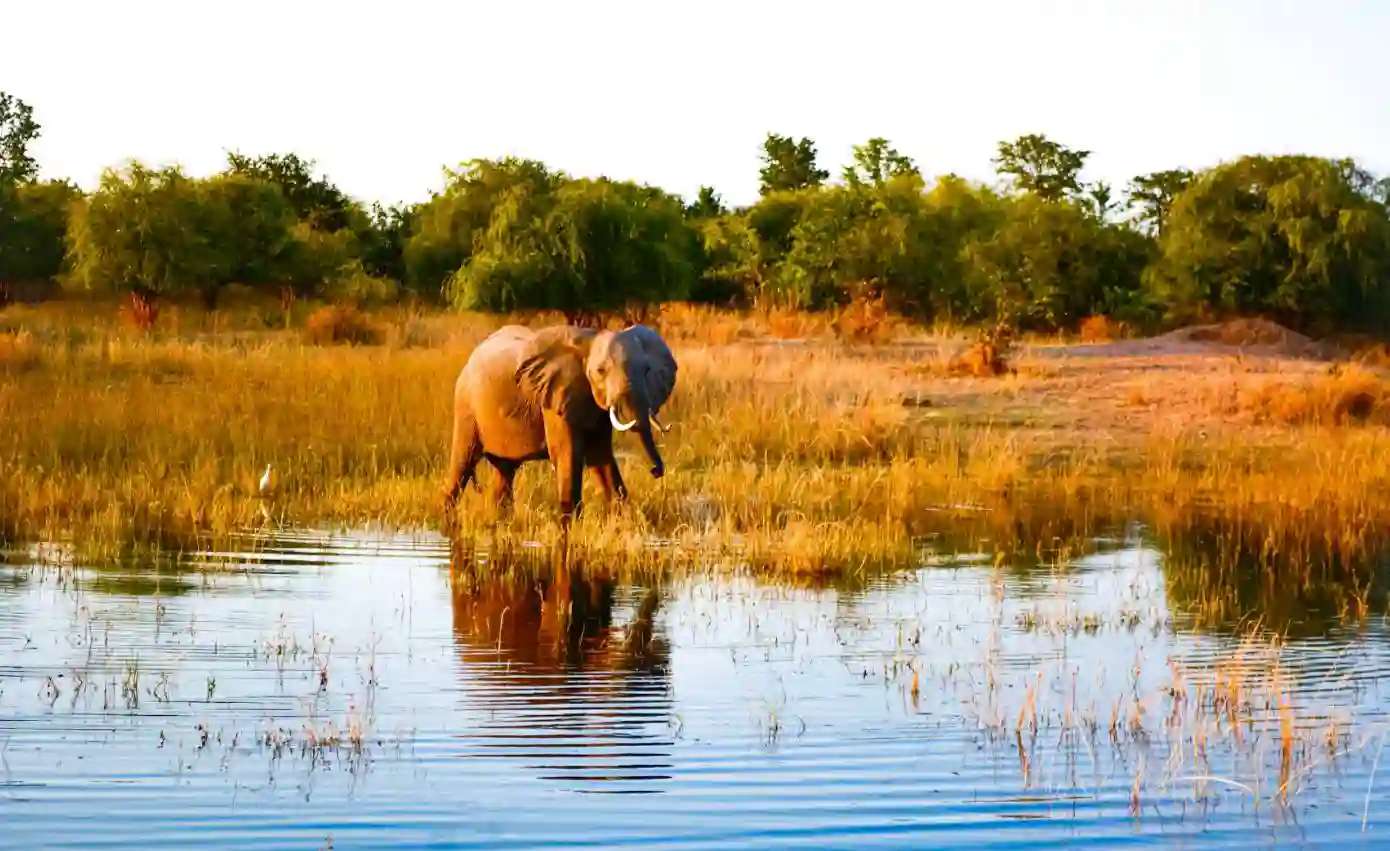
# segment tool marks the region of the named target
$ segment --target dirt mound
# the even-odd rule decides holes
[[[1222,323],[1188,327],[1163,335],[1160,340],[1182,343],[1203,343],[1261,350],[1261,353],[1294,358],[1300,357],[1325,358],[1335,355],[1335,348],[1265,319],[1238,319]]]

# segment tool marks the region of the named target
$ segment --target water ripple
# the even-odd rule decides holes
[[[961,558],[840,589],[788,588],[729,573],[687,577],[658,589],[626,586],[599,568],[542,576],[457,576],[444,542],[283,530],[246,537],[246,549],[202,553],[154,572],[130,565],[36,565],[37,547],[9,551],[0,575],[0,846],[30,848],[478,848],[502,845],[669,848],[768,847],[1059,847],[1179,844],[1368,846],[1390,828],[1389,790],[1376,753],[1390,724],[1384,686],[1390,666],[1385,624],[1375,617],[1297,634],[1195,628],[1195,608],[1171,598],[1162,558],[1132,544],[1062,569],[1000,571],[988,560]]]

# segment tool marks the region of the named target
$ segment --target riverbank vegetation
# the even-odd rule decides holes
[[[1014,343],[1007,375],[978,377],[954,368],[974,344],[970,335],[905,327],[890,341],[856,344],[827,326],[800,339],[778,339],[758,315],[671,307],[651,319],[672,342],[683,369],[662,442],[670,474],[657,482],[643,474],[639,447],[618,441],[633,500],[626,512],[608,512],[587,483],[589,506],[573,540],[596,556],[619,556],[653,564],[728,559],[788,572],[822,572],[919,561],[928,551],[990,551],[1061,560],[1076,543],[1141,521],[1155,534],[1209,548],[1211,568],[1232,572],[1275,562],[1308,576],[1350,568],[1376,556],[1390,517],[1390,480],[1377,460],[1390,446],[1384,374],[1372,363],[1293,359],[1272,351],[1170,341],[1072,345],[1046,339]],[[0,319],[0,406],[7,412],[1,440],[0,512],[9,538],[86,538],[111,552],[136,541],[175,548],[208,547],[222,534],[277,521],[437,529],[450,414],[448,389],[472,345],[505,318],[381,310],[366,316],[379,340],[366,345],[318,345],[300,329],[266,329],[255,307],[207,312],[198,306],[165,312],[152,331],[132,330],[101,307],[13,306]],[[512,522],[499,525],[484,496],[469,491],[460,507],[461,537],[484,551],[557,540],[551,471],[538,463],[523,468]],[[272,494],[262,498],[256,484],[267,463],[275,469]]]
[[[1034,134],[998,145],[996,185],[925,173],[884,139],[867,140],[837,180],[818,164],[812,140],[767,136],[758,202],[730,210],[710,187],[691,200],[624,180],[572,177],[531,160],[476,160],[452,171],[426,202],[393,208],[363,205],[294,154],[229,155],[225,170],[205,177],[133,162],[107,172],[93,191],[38,179],[26,146],[40,131],[26,105],[6,96],[0,114],[0,297],[12,302],[0,312],[0,535],[85,539],[110,552],[137,542],[188,548],[249,525],[273,522],[435,525],[449,424],[449,390],[472,345],[505,321],[651,322],[671,341],[682,366],[663,449],[672,475],[654,482],[625,460],[633,505],[615,517],[592,501],[574,541],[594,554],[663,562],[722,559],[800,573],[919,561],[927,549],[1021,550],[1057,560],[1073,542],[1137,520],[1158,535],[1217,543],[1209,562],[1217,571],[1279,563],[1307,577],[1372,561],[1389,529],[1385,379],[1372,345],[1390,324],[1390,186],[1348,161],[1299,156],[1257,157],[1136,177],[1125,194],[1082,177],[1088,154]],[[519,480],[517,516],[496,526],[482,497],[469,493],[462,507],[463,537],[493,552],[558,536],[548,469],[530,464]],[[262,498],[255,485],[267,463],[276,471],[274,493]],[[1255,314],[1282,324],[1224,322]]]

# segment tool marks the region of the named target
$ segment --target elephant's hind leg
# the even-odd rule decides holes
[[[487,456],[495,471],[491,488],[492,499],[498,509],[499,516],[504,516],[510,512],[513,506],[513,490],[515,477],[520,466],[520,462]]]
[[[449,469],[444,492],[445,512],[451,512],[456,505],[459,494],[475,476],[476,467],[482,457],[483,451],[482,441],[475,419],[469,411],[459,411],[455,418]]]

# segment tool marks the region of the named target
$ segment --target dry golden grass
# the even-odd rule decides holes
[[[147,330],[153,327],[157,323],[160,311],[160,306],[157,300],[149,297],[133,293],[120,309],[119,313],[122,323],[128,327],[140,330]]]
[[[30,367],[38,363],[40,356],[39,348],[32,334],[26,330],[9,332],[0,332],[0,370],[9,370],[14,371]]]
[[[1083,320],[1078,330],[1080,340],[1087,343],[1102,342],[1108,342],[1125,336],[1126,330],[1123,323],[1117,322],[1104,315],[1096,315]]]
[[[1213,427],[1223,424],[1295,426],[1390,425],[1390,411],[1386,411],[1388,385],[1386,371],[1355,362],[1313,363],[1232,358],[1224,362],[1210,358],[1206,364],[1194,364],[1186,370],[1141,372],[1113,369],[1105,370],[1123,382],[1125,404],[1136,409],[1160,406],[1174,415],[1192,416]]]
[[[317,310],[308,317],[305,324],[305,340],[313,345],[329,345],[341,343],[360,345],[371,345],[380,342],[383,336],[381,331],[370,318],[354,307],[346,305],[329,305]]]
[[[1260,376],[1237,383],[1231,399],[1234,414],[1247,416],[1259,423],[1338,425],[1371,421],[1384,426],[1390,419],[1385,406],[1388,385],[1382,374],[1358,365],[1346,366],[1335,364],[1325,372],[1287,380],[1280,376]]]
[[[1048,346],[1020,351],[1017,374],[992,378],[952,377],[938,368],[962,342],[904,329],[891,344],[857,345],[833,333],[797,343],[774,341],[762,317],[685,307],[669,309],[654,320],[675,348],[682,368],[678,387],[663,418],[674,428],[661,439],[669,474],[657,482],[646,476],[636,439],[617,439],[633,502],[624,512],[608,513],[587,481],[588,507],[570,542],[592,556],[662,563],[712,558],[786,572],[835,572],[916,561],[925,542],[966,548],[1051,547],[1051,538],[1092,536],[1109,523],[1138,518],[1170,538],[1209,528],[1236,546],[1275,558],[1345,564],[1370,555],[1390,526],[1390,474],[1376,461],[1390,451],[1380,375],[1367,367],[1240,366],[1232,359],[1077,357]],[[405,309],[373,313],[383,344],[322,348],[284,329],[279,311],[166,309],[148,332],[123,328],[111,312],[48,304],[0,312],[0,366],[1,394],[0,534],[92,539],[114,549],[133,539],[179,546],[271,520],[434,527],[450,426],[450,388],[474,343],[511,317],[425,315]],[[498,525],[484,498],[470,491],[460,507],[461,538],[496,549],[557,541],[554,488],[549,468],[534,463],[522,469],[514,518]],[[272,499],[258,499],[255,480],[273,462],[278,482]]]
[[[921,336],[908,321],[890,311],[881,296],[865,296],[839,308],[822,313],[813,313],[777,307],[743,313],[685,304],[666,305],[649,322],[662,330],[668,340],[723,345],[739,341],[766,339],[827,342],[837,340],[849,343],[883,344]]]

